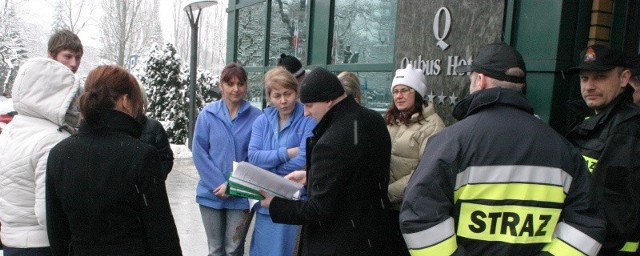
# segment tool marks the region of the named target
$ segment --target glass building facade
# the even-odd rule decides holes
[[[567,112],[565,101],[580,98],[578,77],[569,75],[564,72],[576,63],[581,50],[590,44],[599,43],[622,49],[630,56],[640,53],[640,1],[634,0],[489,0],[485,1],[461,0],[230,0],[227,10],[229,15],[227,35],[227,62],[239,62],[245,66],[250,76],[250,100],[257,106],[266,107],[262,81],[264,73],[274,66],[281,53],[297,56],[307,70],[320,66],[337,74],[343,71],[353,72],[360,78],[364,106],[383,112],[391,103],[390,87],[394,71],[405,66],[408,61],[422,61],[431,68],[440,58],[442,73],[452,68],[444,64],[449,59],[469,60],[481,45],[497,38],[513,46],[522,53],[528,68],[527,95],[539,116],[557,130],[564,131]],[[454,102],[465,96],[466,79],[459,75],[432,75],[436,70],[423,67],[436,108],[448,124],[455,122],[449,115]],[[447,52],[431,40],[435,38],[454,45]],[[487,30],[478,20],[493,22],[497,29]],[[447,100],[436,101],[440,96]]]

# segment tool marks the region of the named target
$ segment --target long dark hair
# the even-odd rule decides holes
[[[104,109],[114,109],[118,98],[127,94],[132,104],[133,113],[141,113],[144,104],[140,88],[135,77],[122,67],[115,65],[104,65],[96,68],[89,73],[85,83],[85,91],[80,95],[79,102],[80,111],[87,123],[93,126],[98,125],[99,119],[99,110]]]
[[[428,102],[424,101],[423,97],[419,93],[415,92],[414,95],[414,99],[415,99],[413,107],[409,110],[405,112],[400,111],[392,101],[392,103],[385,113],[384,116],[385,123],[388,125],[400,125],[402,124],[407,125],[411,122],[411,117],[414,113],[418,113],[418,117],[417,120],[419,121],[423,119],[423,115],[422,113],[424,108],[428,106]]]

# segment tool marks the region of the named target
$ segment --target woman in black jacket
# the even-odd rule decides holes
[[[142,95],[135,78],[120,66],[99,66],[90,72],[85,83],[85,90],[80,97],[80,109],[84,119],[77,134],[62,141],[52,149],[47,163],[46,194],[48,234],[53,255],[181,255],[179,240],[168,200],[159,155],[155,148],[139,140],[142,126],[135,119],[143,106]]]

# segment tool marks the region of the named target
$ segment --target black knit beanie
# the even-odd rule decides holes
[[[301,63],[296,57],[282,53],[279,58],[278,61],[277,66],[282,66],[295,76],[297,78],[304,74],[304,70]]]
[[[303,103],[324,102],[335,99],[344,94],[345,92],[343,87],[336,75],[323,68],[319,67],[313,70],[305,77],[300,86],[300,101]]]

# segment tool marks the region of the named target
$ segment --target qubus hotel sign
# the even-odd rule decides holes
[[[396,35],[396,52],[395,57],[398,68],[403,68],[410,64],[415,68],[421,69],[425,73],[428,90],[426,97],[430,103],[435,105],[436,109],[448,125],[455,121],[450,114],[455,103],[468,94],[468,79],[462,74],[455,72],[455,67],[472,63],[472,57],[482,45],[498,41],[502,32],[505,1],[501,0],[476,1],[472,0],[435,0],[431,1],[417,0],[403,0],[399,2]]]
[[[401,58],[401,67],[405,67],[410,63],[414,68],[421,69],[426,76],[439,75],[443,73],[447,75],[462,75],[455,72],[455,68],[460,65],[466,65],[472,62],[471,58],[467,60],[458,56],[452,56],[450,55],[446,57],[446,64],[440,59],[436,59],[426,60],[422,59],[422,55],[418,55],[417,59],[412,60],[408,57]],[[451,12],[445,7],[441,7],[435,13],[433,21],[433,36],[436,40],[435,45],[439,48],[444,51],[449,48],[450,44],[445,41],[447,38],[451,30]],[[444,22],[442,28],[440,22],[441,18]],[[443,63],[445,71],[443,72]]]

